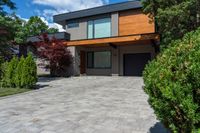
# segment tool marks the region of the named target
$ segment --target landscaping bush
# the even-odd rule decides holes
[[[21,85],[26,88],[31,88],[35,86],[37,82],[37,67],[35,62],[31,54],[29,53],[27,58],[25,59],[22,67],[23,71],[21,74]]]
[[[145,87],[145,91],[149,96],[149,102],[154,109],[157,116],[165,126],[173,132],[178,133],[191,133],[200,132],[200,29],[196,30],[198,31],[191,32],[185,35],[182,40],[173,41],[168,48],[161,53],[157,58],[147,65],[143,74],[144,78]]]
[[[7,63],[3,64],[3,71],[2,84],[4,88],[4,86],[7,87],[15,87],[15,81],[14,77],[15,79],[15,74],[18,62],[18,58],[14,56],[11,60],[10,62],[5,62]]]
[[[0,56],[0,81],[2,78],[2,73],[3,75],[2,67],[3,61],[4,63],[3,57]]]
[[[21,57],[16,69],[15,76],[15,83],[16,87],[21,88],[23,87],[22,78],[22,73],[24,72],[23,68],[24,62],[25,60],[23,55],[22,57]]]
[[[37,69],[36,64],[31,54],[28,54],[28,57],[24,58],[23,56],[19,59],[16,57],[15,57],[9,62],[4,63],[2,66],[3,74],[1,82],[2,83],[1,86],[4,87],[11,87],[16,88],[14,87],[23,88],[32,88],[36,85],[37,79]]]

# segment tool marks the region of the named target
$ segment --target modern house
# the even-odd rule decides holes
[[[121,3],[102,6],[78,11],[55,15],[53,18],[55,23],[61,24],[66,31],[69,35],[69,39],[65,41],[65,45],[70,49],[74,57],[74,63],[72,67],[71,74],[74,75],[79,75],[83,74],[90,75],[109,75],[132,76],[140,76],[144,68],[148,61],[155,57],[156,53],[158,52],[159,36],[156,32],[156,27],[154,22],[147,15],[143,14],[142,10],[142,6],[140,1],[130,1]]]

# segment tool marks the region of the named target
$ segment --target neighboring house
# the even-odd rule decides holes
[[[99,7],[67,13],[56,15],[53,18],[55,23],[61,24],[66,31],[70,35],[70,39],[65,41],[66,46],[68,46],[72,53],[74,57],[74,63],[72,67],[72,75],[78,75],[82,74],[91,75],[112,75],[135,76],[141,76],[144,68],[148,61],[155,57],[158,50],[159,36],[156,32],[155,24],[147,15],[143,14],[142,9],[141,2],[137,1],[131,1],[115,4],[107,5]]]
[[[1,45],[5,45],[9,46],[7,47],[4,46],[1,48],[6,48],[6,50],[4,49],[4,51],[0,51],[0,56],[2,53],[1,52],[5,53],[3,54],[6,55],[5,59],[9,59],[12,58],[13,54],[14,55],[18,56],[19,54],[19,46],[12,43],[14,41],[7,42],[7,44],[3,41],[2,42],[6,44],[0,44]],[[0,40],[3,38],[8,38],[9,32],[5,27],[0,27]]]

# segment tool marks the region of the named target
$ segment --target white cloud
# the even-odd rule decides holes
[[[29,19],[21,17],[20,15],[16,15],[17,17],[27,22]]]
[[[44,17],[40,17],[40,18],[45,24],[49,26],[49,28],[55,28],[59,30],[59,32],[64,32],[65,31],[61,25],[54,23],[52,23],[48,22],[46,18]],[[17,15],[19,18],[27,22],[29,19],[25,18],[23,18],[19,15]]]
[[[33,0],[33,3],[36,4],[49,6],[55,9],[56,10],[64,10],[73,11],[83,9],[99,6],[105,4],[106,4],[110,1],[106,0]]]
[[[57,23],[52,23],[53,21],[53,15],[74,11],[84,9],[100,6],[109,3],[109,0],[32,0],[32,2],[33,4],[49,6],[50,7],[42,10],[39,10],[37,9],[33,11],[39,16],[41,16],[41,18],[49,27],[58,28],[60,32],[61,31],[65,31],[64,30],[61,25],[55,24]]]
[[[53,15],[60,13],[59,12],[55,10],[51,9],[44,9],[43,11],[39,11],[39,10],[35,12],[39,15],[45,17],[48,21],[52,22],[53,20]],[[64,11],[63,10],[63,12],[64,12]]]
[[[55,28],[59,30],[59,32],[65,32],[65,31],[61,25],[54,23],[50,23],[48,24],[50,28]]]
[[[48,6],[52,9],[36,10],[35,9],[35,13],[37,13],[37,15],[45,17],[48,21],[52,21],[53,17],[53,15],[60,14],[60,13],[64,13],[78,10],[90,8],[103,5],[109,3],[109,0],[32,0],[33,4],[44,5]]]
[[[40,18],[47,26],[49,24],[47,20],[43,17],[40,17]]]
[[[43,22],[46,23],[47,26],[48,24],[49,28],[55,28],[59,30],[59,32],[61,32],[65,31],[61,25],[54,23],[49,23],[44,17],[40,17]]]

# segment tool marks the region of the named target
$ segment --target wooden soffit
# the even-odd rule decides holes
[[[136,41],[150,40],[154,40],[159,41],[159,34],[153,33],[149,34],[147,34],[133,35],[124,36],[114,37],[107,38],[95,39],[84,40],[70,41],[65,41],[64,44],[68,46],[80,46],[89,45],[102,44],[117,43],[133,42]]]

